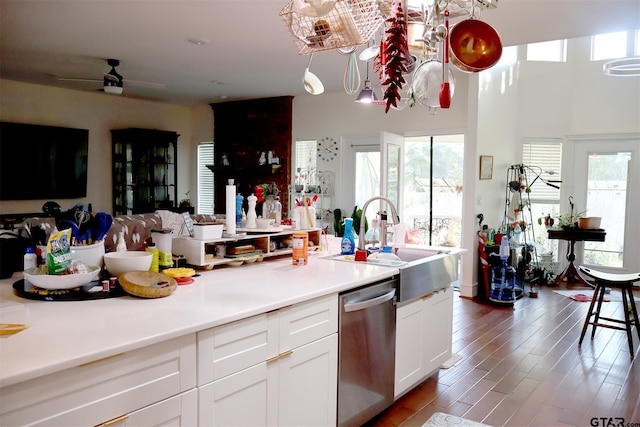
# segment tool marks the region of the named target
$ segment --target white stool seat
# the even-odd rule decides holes
[[[593,326],[592,330],[591,339],[595,336],[596,326],[626,331],[631,359],[634,357],[632,329],[635,325],[639,340],[640,338],[640,324],[632,290],[633,283],[640,280],[640,273],[624,274],[617,274],[607,273],[580,266],[579,271],[596,280],[594,293],[582,331],[579,343],[581,345],[589,324]],[[623,304],[624,319],[618,319],[600,316],[600,312],[605,293],[607,287],[621,288]],[[625,326],[617,326],[620,324]]]
[[[579,271],[595,279],[612,283],[633,283],[640,280],[640,273],[619,274],[607,273],[591,269],[579,265]]]

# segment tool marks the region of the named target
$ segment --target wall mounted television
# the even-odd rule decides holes
[[[0,200],[47,200],[66,199],[87,197],[88,130],[71,128],[4,122],[0,122]]]

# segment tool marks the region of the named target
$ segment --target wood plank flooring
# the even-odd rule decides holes
[[[523,297],[512,307],[500,307],[454,296],[453,352],[461,355],[463,359],[450,369],[443,369],[403,397],[369,424],[373,426],[421,426],[434,412],[442,412],[494,426],[601,426],[607,423],[591,424],[591,418],[620,417],[632,425],[640,426],[640,344],[634,328],[634,346],[635,358],[631,360],[625,332],[598,327],[594,340],[590,340],[591,326],[580,349],[577,344],[590,303],[577,302],[553,292],[553,288],[541,288],[538,298]],[[622,317],[622,302],[603,303],[603,315]],[[636,303],[640,303],[640,294],[635,292]],[[614,426],[620,421],[612,420]]]

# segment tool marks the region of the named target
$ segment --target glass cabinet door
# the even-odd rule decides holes
[[[114,215],[144,213],[153,212],[159,209],[175,209],[177,197],[177,162],[176,164],[178,134],[174,132],[130,128],[112,131],[113,177],[113,207]]]

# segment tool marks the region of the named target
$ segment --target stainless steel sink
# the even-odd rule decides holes
[[[458,279],[458,271],[460,251],[456,249],[447,250],[425,247],[398,247],[395,254],[403,261],[408,263],[399,267],[400,274],[398,294],[398,302],[403,302],[449,286]]]
[[[400,258],[401,262],[393,261],[394,262],[366,261],[369,263],[397,268],[400,274],[397,292],[398,302],[407,301],[449,286],[458,278],[458,272],[459,258],[463,251],[457,248],[446,249],[422,246],[407,246],[394,249],[395,254]],[[355,263],[353,256],[334,255],[325,258]]]

